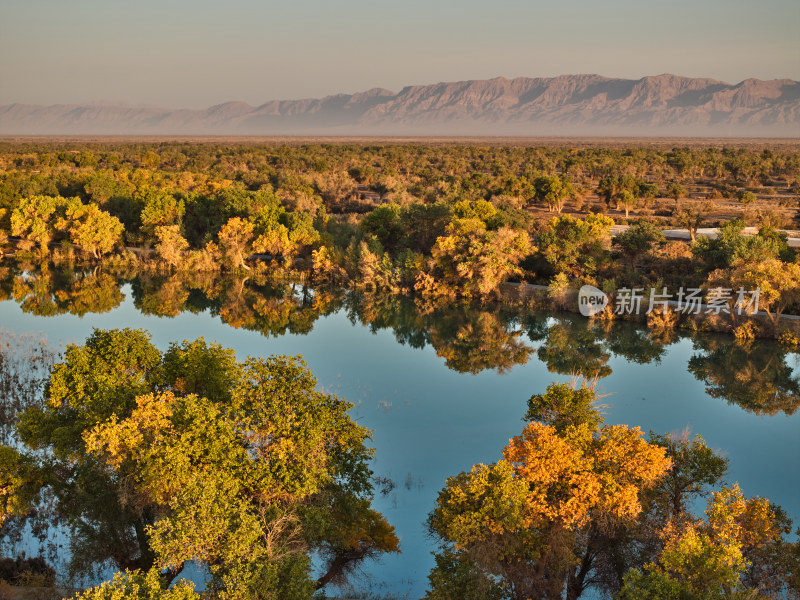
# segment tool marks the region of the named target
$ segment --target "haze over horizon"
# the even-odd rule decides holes
[[[499,0],[490,6],[475,0],[408,1],[398,5],[379,0],[342,0],[334,4],[323,0],[258,2],[254,0],[234,0],[225,4],[200,0],[144,0],[135,4],[80,0],[74,2],[5,0],[0,9],[0,104],[81,104],[102,102],[198,109],[230,101],[242,101],[256,107],[271,100],[314,98],[381,87],[397,92],[407,85],[496,78],[541,77],[583,73],[632,79],[663,73],[715,79],[734,84],[749,78],[800,80],[800,4],[789,0],[767,0],[759,4],[738,0],[728,2],[679,0],[668,4],[627,0],[611,0],[604,3],[576,0],[555,4],[515,0]]]

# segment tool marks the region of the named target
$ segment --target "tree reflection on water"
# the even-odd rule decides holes
[[[695,355],[689,359],[688,369],[697,379],[706,383],[706,391],[711,397],[724,399],[730,404],[735,404],[750,412],[761,415],[774,415],[781,412],[791,416],[800,404],[800,376],[791,366],[790,353],[778,344],[763,341],[735,342],[720,336],[699,336],[693,340]],[[793,360],[797,363],[796,353]]]
[[[640,324],[586,319],[575,314],[539,312],[504,306],[472,305],[468,303],[423,304],[399,295],[358,293],[337,289],[315,289],[302,282],[274,282],[261,275],[227,275],[195,273],[166,275],[148,272],[84,272],[44,265],[7,262],[0,266],[0,299],[14,298],[24,312],[42,316],[107,312],[120,306],[125,298],[121,286],[130,283],[134,305],[141,313],[171,318],[184,312],[201,313],[206,311],[232,327],[256,331],[265,336],[302,335],[310,333],[319,318],[344,310],[349,320],[373,331],[390,330],[398,342],[414,348],[432,347],[448,368],[461,373],[475,374],[491,369],[503,374],[537,356],[552,373],[595,379],[611,375],[610,360],[616,356],[641,365],[660,361],[668,347],[690,334],[675,329],[648,329]],[[736,342],[732,337],[693,333],[694,352],[687,369],[706,386],[708,394],[757,414],[794,413],[800,403],[800,380],[791,365],[793,355],[773,341]]]

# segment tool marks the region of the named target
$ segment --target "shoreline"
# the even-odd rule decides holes
[[[672,328],[679,329],[688,321],[692,323],[694,328],[701,332],[706,326],[708,331],[736,335],[734,330],[747,323],[754,323],[760,328],[773,329],[774,335],[759,335],[755,332],[754,337],[760,339],[772,339],[776,341],[779,335],[786,331],[800,337],[800,315],[788,314],[770,315],[764,311],[748,314],[736,315],[732,319],[730,314],[711,314],[704,311],[709,310],[709,305],[698,304],[699,312],[695,313],[672,311],[678,318]],[[579,314],[578,305],[577,290],[571,289],[565,292],[565,296],[556,300],[549,296],[549,287],[544,285],[510,282],[502,282],[498,290],[501,301],[516,302],[544,302],[552,310]],[[648,313],[636,313],[621,315],[614,314],[612,320],[621,320],[647,323]],[[598,316],[584,317],[588,320],[609,318],[602,316],[608,313],[600,313]],[[671,308],[678,307],[678,301],[671,300],[667,302]]]

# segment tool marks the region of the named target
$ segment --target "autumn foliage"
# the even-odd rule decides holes
[[[531,421],[504,449],[502,459],[491,465],[479,465],[448,479],[429,518],[429,527],[443,544],[431,575],[427,600],[445,600],[457,590],[482,590],[490,598],[575,600],[588,590],[618,596],[621,600],[702,598],[713,600],[738,590],[756,590],[770,599],[798,593],[790,575],[797,562],[795,545],[782,538],[791,530],[785,515],[762,498],[746,499],[737,485],[712,493],[704,520],[693,516],[687,507],[693,498],[705,495],[724,473],[728,463],[710,450],[699,436],[692,440],[653,435],[646,439],[638,428],[603,425],[592,388],[552,384],[545,393],[531,397],[526,419]]]
[[[26,514],[54,495],[61,520],[70,527],[71,572],[82,574],[107,563],[126,571],[106,586],[87,592],[86,598],[100,598],[123,590],[161,588],[177,578],[190,560],[200,562],[211,576],[206,587],[218,598],[310,598],[316,589],[332,581],[342,582],[353,567],[365,559],[398,550],[398,540],[390,523],[372,508],[369,432],[349,418],[347,402],[316,391],[316,381],[299,358],[279,356],[238,362],[231,350],[200,340],[173,345],[162,355],[143,331],[125,330],[95,331],[84,346],[70,346],[49,377],[44,405],[28,407],[18,418],[19,448],[0,446],[0,520]],[[318,579],[311,578],[310,554],[320,557],[322,572]],[[189,587],[181,583],[174,590],[191,595]]]

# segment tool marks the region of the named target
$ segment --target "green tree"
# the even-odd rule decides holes
[[[377,207],[363,218],[358,227],[366,233],[374,235],[384,249],[392,253],[397,250],[406,233],[405,229],[401,220],[402,210],[400,206],[395,204],[385,204]]]
[[[611,202],[615,200],[622,188],[620,176],[616,175],[611,175],[600,179],[596,192],[604,201],[607,206],[610,206]]]
[[[170,225],[168,226],[159,226],[155,228],[155,234],[158,241],[155,247],[156,253],[167,263],[174,268],[179,268],[182,264],[184,260],[184,253],[189,246],[188,241],[182,236],[178,225]]]
[[[114,197],[129,197],[133,190],[129,184],[117,180],[112,171],[100,170],[96,170],[89,178],[84,186],[84,190],[90,200],[101,206]]]
[[[658,196],[659,190],[658,186],[655,184],[649,183],[642,181],[637,186],[635,193],[641,204],[646,207]]]
[[[673,465],[651,494],[654,507],[662,516],[658,519],[662,526],[669,522],[679,523],[688,517],[690,504],[698,497],[708,495],[713,486],[719,482],[728,469],[728,460],[716,454],[698,434],[690,439],[687,434],[681,437],[669,435],[661,435],[650,432],[649,438],[651,442],[664,447]]]
[[[539,237],[537,244],[539,251],[555,272],[563,272],[572,277],[595,275],[604,264],[609,262],[610,230],[614,223],[610,218],[590,213],[583,219],[576,219],[570,216],[555,217],[549,222],[547,230]]]
[[[549,385],[545,394],[537,394],[530,397],[528,401],[528,410],[523,419],[527,422],[538,422],[545,423],[555,428],[557,432],[563,433],[570,427],[577,427],[584,424],[594,429],[600,426],[603,422],[603,418],[596,408],[592,405],[595,401],[595,392],[590,388],[586,387],[574,388],[560,382]]]
[[[625,211],[625,218],[628,219],[630,210],[638,205],[638,197],[631,191],[626,189],[621,191],[618,197],[618,206],[622,206]]]
[[[767,258],[749,264],[744,256],[736,262],[730,272],[730,282],[733,287],[749,290],[759,290],[759,308],[765,311],[772,322],[776,323],[785,309],[789,306],[800,304],[800,264],[784,262],[776,258]],[[752,239],[759,239],[758,235]]]
[[[253,225],[253,250],[257,252],[264,252],[274,256],[281,256],[289,259],[302,248],[309,247],[319,239],[319,235],[313,225],[313,218],[310,214],[302,212],[287,212],[280,203],[277,197],[271,194],[260,196],[261,205],[258,211],[251,217],[250,221]]]
[[[198,341],[172,345],[163,356],[141,331],[95,331],[83,347],[69,346],[63,363],[56,365],[46,390],[46,406],[27,409],[19,418],[19,437],[33,452],[10,460],[35,462],[24,484],[56,496],[60,513],[71,531],[71,570],[81,574],[109,561],[119,569],[162,570],[167,584],[179,574],[188,560],[201,560],[213,576],[209,587],[222,598],[308,598],[316,587],[341,578],[358,562],[386,551],[397,551],[397,539],[387,520],[370,508],[371,494],[369,433],[348,417],[349,403],[315,391],[316,382],[300,360],[284,357],[237,362],[232,351]],[[7,514],[17,514],[38,500],[15,485],[5,504]],[[309,576],[309,554],[313,552],[325,559],[323,575],[316,583]]]
[[[452,216],[452,209],[449,204],[441,201],[430,204],[414,203],[407,207],[401,215],[406,243],[410,250],[424,254],[429,254],[437,238],[445,234],[445,230]]]
[[[710,600],[728,598],[736,591],[755,590],[769,598],[785,597],[789,574],[785,572],[764,574],[762,568],[766,566],[768,570],[780,564],[780,557],[776,555],[791,552],[793,544],[783,543],[779,513],[766,500],[759,498],[746,499],[737,484],[714,492],[706,508],[706,521],[690,522],[669,537],[658,557],[640,570],[634,569],[626,575],[623,586],[618,596],[619,600],[646,598],[680,599],[690,597]],[[764,547],[778,552],[769,552],[774,564],[766,565],[761,561]],[[752,567],[754,562],[759,563],[754,573]]]
[[[535,200],[548,204],[550,210],[560,214],[563,209],[565,200],[573,193],[571,184],[556,176],[548,176],[544,175],[534,180]]]
[[[245,263],[245,257],[250,255],[253,251],[252,245],[254,238],[254,224],[237,217],[232,217],[221,229],[218,236],[218,245],[220,254],[223,261],[226,266],[231,269],[235,269],[242,268],[247,270],[251,269]]]
[[[69,224],[68,229],[71,242],[86,252],[91,253],[96,259],[109,252],[120,242],[124,228],[122,223],[115,217],[93,204],[84,205],[78,202],[70,204],[67,209],[66,214]]]
[[[640,183],[634,176],[627,174],[622,175],[610,175],[601,179],[599,183],[596,191],[601,198],[603,198],[608,207],[613,201],[619,207],[624,196],[627,202],[635,202]],[[629,197],[625,192],[630,193]]]
[[[723,223],[719,228],[716,239],[701,237],[692,247],[692,254],[697,258],[704,261],[708,269],[730,267],[736,262],[751,264],[770,258],[789,258],[790,252],[787,245],[785,237],[767,228],[762,228],[755,236],[747,236],[743,234],[745,225],[743,221],[736,219]]]
[[[636,260],[640,257],[653,249],[656,244],[663,244],[667,241],[660,228],[654,223],[647,221],[639,221],[623,232],[616,235],[612,240],[612,247],[618,248],[630,261],[631,268],[635,267]]]
[[[479,200],[461,200],[455,203],[453,207],[453,213],[456,218],[463,219],[477,219],[483,222],[487,229],[496,229],[500,224],[498,212],[495,206],[486,200],[481,199]]]
[[[675,200],[676,211],[679,207],[681,199],[686,197],[688,193],[685,187],[681,184],[677,182],[671,182],[668,186],[665,192],[667,197],[669,197]]]
[[[448,480],[429,519],[430,528],[446,543],[446,548],[460,553],[479,568],[479,575],[499,583],[509,598],[578,598],[587,587],[617,526],[635,521],[642,509],[642,493],[654,485],[671,465],[662,449],[643,440],[640,431],[622,426],[601,426],[602,418],[590,405],[596,398],[591,391],[573,389],[554,383],[544,394],[530,398],[528,416],[543,420],[530,422],[519,436],[512,438],[504,451],[504,459],[490,466],[480,464]]]
[[[172,193],[166,190],[159,190],[149,187],[145,187],[134,194],[134,201],[142,206],[140,217],[141,229],[145,236],[147,241],[152,242],[156,239],[155,231],[156,227],[174,225],[181,226],[185,208],[184,200],[178,198]]]
[[[305,212],[296,211],[286,213],[282,220],[282,224],[288,229],[288,236],[292,252],[301,252],[305,253],[320,240],[320,235],[314,224],[314,219],[312,215]]]
[[[502,227],[495,231],[488,231],[484,222],[476,218],[461,218],[455,217],[447,228],[446,235],[438,238],[432,250],[432,274],[438,283],[464,296],[484,297],[496,293],[500,283],[509,276],[521,272],[517,264],[529,253],[530,243],[527,232],[506,227]]]
[[[202,597],[194,591],[194,587],[191,583],[181,579],[169,588],[166,587],[157,570],[151,570],[145,573],[138,571],[126,571],[116,573],[112,580],[86,590],[76,595],[75,600],[198,600]]]
[[[677,213],[677,217],[679,224],[687,228],[690,235],[690,239],[693,244],[696,240],[697,230],[702,226],[705,221],[707,215],[711,210],[711,206],[696,204],[683,206]]]
[[[37,195],[23,198],[11,213],[10,222],[12,235],[21,237],[32,244],[38,244],[43,252],[49,252],[49,244],[53,239],[63,220],[67,205],[71,202],[80,202],[78,198],[69,199],[58,196]]]
[[[739,202],[744,208],[744,218],[746,219],[748,210],[750,206],[755,203],[757,199],[756,195],[752,192],[747,190],[739,191],[738,198]]]

